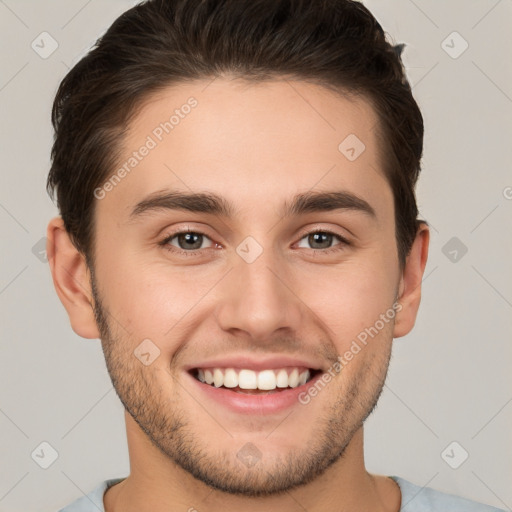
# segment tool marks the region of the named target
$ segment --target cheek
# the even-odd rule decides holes
[[[201,276],[179,268],[173,268],[163,259],[144,261],[144,257],[120,251],[118,253],[105,251],[106,257],[102,259],[101,288],[105,303],[115,319],[110,318],[121,327],[120,333],[125,336],[129,333],[135,344],[148,337],[164,351],[173,350],[169,345],[170,340],[179,339],[179,335],[201,308],[196,308],[218,278],[217,274],[211,271],[206,275]]]
[[[333,338],[340,351],[350,345],[351,341],[361,332],[374,325],[381,315],[386,313],[393,305],[397,277],[384,262],[384,256],[381,261],[359,261],[347,262],[337,268],[323,269],[310,276],[301,287],[299,295],[313,312],[320,318],[328,329],[327,335]]]

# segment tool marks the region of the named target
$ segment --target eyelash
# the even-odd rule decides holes
[[[180,230],[166,236],[159,244],[161,246],[166,250],[173,253],[188,256],[200,256],[201,249],[188,250],[188,251],[176,248],[168,243],[180,234],[196,234],[211,239],[207,235],[199,231],[195,231],[188,229],[184,230]],[[317,230],[309,231],[305,232],[300,235],[299,242],[303,240],[306,237],[310,235],[319,233],[331,235],[339,239],[340,243],[325,249],[309,249],[316,254],[318,253],[327,254],[344,250],[346,246],[351,246],[350,242],[339,234],[329,230]],[[206,248],[210,250],[214,248]]]

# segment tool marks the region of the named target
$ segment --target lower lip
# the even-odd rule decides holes
[[[218,388],[200,381],[193,377],[190,373],[186,372],[188,378],[192,380],[199,389],[209,398],[237,413],[246,414],[270,414],[279,412],[298,404],[301,405],[299,401],[299,395],[307,391],[309,387],[315,384],[317,380],[321,378],[322,373],[318,373],[315,377],[305,384],[295,388],[291,388],[267,394],[247,394],[235,392],[223,387]]]

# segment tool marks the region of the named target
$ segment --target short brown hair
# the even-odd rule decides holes
[[[123,13],[96,43],[92,50],[76,64],[61,82],[53,104],[52,121],[55,132],[47,190],[53,200],[56,191],[58,206],[66,228],[75,246],[91,263],[94,241],[94,190],[109,178],[116,166],[127,125],[149,94],[176,83],[219,76],[227,74],[253,81],[269,80],[284,77],[312,82],[340,92],[345,91],[368,99],[378,115],[383,169],[394,195],[396,238],[400,266],[403,267],[415,237],[419,223],[414,189],[418,178],[423,147],[423,118],[411,91],[400,56],[403,45],[395,46],[388,42],[382,27],[362,3],[350,0],[148,0]]]

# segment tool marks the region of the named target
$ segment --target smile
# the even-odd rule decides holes
[[[299,396],[308,390],[323,374],[322,370],[310,368],[303,366],[282,366],[284,367],[254,370],[245,368],[227,367],[201,367],[190,369],[184,373],[192,387],[199,392],[198,398],[204,407],[215,405],[237,414],[259,416],[283,412],[293,407],[306,408],[299,400]],[[204,401],[199,398],[202,394]]]
[[[223,387],[239,393],[254,394],[264,391],[280,391],[284,389],[294,388],[306,384],[319,371],[302,367],[291,367],[276,369],[268,369],[261,371],[256,371],[249,369],[223,368],[218,367],[216,368],[199,368],[193,371],[193,376],[201,382],[217,388]]]

